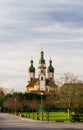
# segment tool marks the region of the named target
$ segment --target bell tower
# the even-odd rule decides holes
[[[41,50],[39,63],[38,70],[38,75],[40,87],[40,91],[45,91],[46,89],[46,67],[44,57],[44,52],[42,51]]]
[[[31,60],[31,66],[29,68],[29,81],[33,81],[31,80],[35,79],[35,67],[33,65],[33,60]]]
[[[54,67],[52,65],[52,60],[50,58],[49,62],[49,66],[47,70],[48,75],[48,79],[50,79],[54,80]]]

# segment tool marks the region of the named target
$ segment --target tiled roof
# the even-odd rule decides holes
[[[38,79],[37,78],[32,80],[31,80],[27,86],[25,87],[29,87],[34,86],[34,85],[37,81]]]
[[[34,87],[34,85],[39,85],[39,78],[38,80],[37,78],[29,82],[29,84],[25,87],[32,87],[30,86]],[[46,85],[53,87],[58,87],[53,80],[49,79],[46,79]]]

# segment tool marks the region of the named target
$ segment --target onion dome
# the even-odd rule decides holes
[[[41,52],[41,57],[39,61],[39,64],[45,64],[44,56],[44,52],[42,50]]]
[[[49,63],[50,64],[47,70],[48,74],[50,72],[54,73],[54,67],[52,65],[52,60],[50,60]]]
[[[31,66],[29,68],[29,72],[35,72],[35,67],[33,65],[33,60],[31,60]]]

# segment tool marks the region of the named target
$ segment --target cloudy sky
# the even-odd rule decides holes
[[[43,49],[47,67],[49,65],[48,63],[50,58],[50,56],[53,61],[53,65],[55,69],[55,79],[57,79],[63,75],[64,75],[64,73],[68,72],[72,73],[80,79],[83,80],[83,0],[0,0],[0,87],[22,91],[25,91],[28,79],[28,68],[30,64],[31,57],[33,57],[34,63],[34,65],[36,69],[36,77],[38,71],[37,69],[38,65],[38,61],[40,57],[40,53],[42,47]]]

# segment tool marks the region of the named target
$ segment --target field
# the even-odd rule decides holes
[[[52,122],[57,122],[55,121],[59,122],[58,121],[70,122],[70,117],[69,119],[67,113],[63,112],[50,112],[49,115],[49,121]],[[22,116],[27,118],[36,119],[37,119],[37,118],[37,114],[35,113],[30,112],[32,113],[28,114],[30,113],[22,113]],[[43,121],[46,121],[46,114],[47,113],[43,112]],[[41,120],[42,120],[42,112],[39,113],[39,118],[38,119]]]

